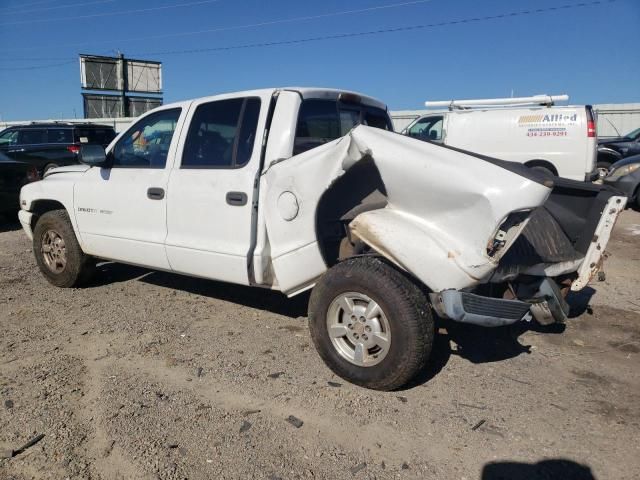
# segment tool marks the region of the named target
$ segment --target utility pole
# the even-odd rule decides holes
[[[123,117],[129,117],[129,108],[126,93],[128,89],[128,80],[127,63],[124,57],[123,53],[119,52],[118,57],[120,59],[121,65],[122,79],[121,77],[122,85],[121,101],[122,103],[122,113]]]

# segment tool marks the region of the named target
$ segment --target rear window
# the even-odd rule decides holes
[[[115,131],[111,128],[76,128],[74,134],[74,143],[98,144],[104,146],[108,145],[115,136]]]
[[[302,102],[297,123],[293,155],[299,154],[346,135],[352,128],[359,124],[363,124],[387,130],[392,130],[387,113],[382,109],[360,105],[344,104],[331,100],[309,99]]]

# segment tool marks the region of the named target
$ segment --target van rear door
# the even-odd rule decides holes
[[[608,164],[602,165],[600,169],[597,163],[597,116],[591,105],[585,105],[586,117],[586,135],[587,139],[586,144],[585,160],[586,164],[586,173],[585,180],[590,181],[596,179],[596,174],[601,177],[604,177],[608,171]]]

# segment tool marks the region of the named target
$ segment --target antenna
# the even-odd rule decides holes
[[[548,95],[544,94],[527,97],[504,98],[484,99],[455,100],[435,101],[429,101],[425,102],[425,106],[429,108],[441,108],[446,107],[451,110],[455,108],[465,109],[471,107],[498,106],[513,106],[536,105],[544,105],[549,106],[553,105],[557,102],[568,101],[569,96],[565,94],[561,95]]]

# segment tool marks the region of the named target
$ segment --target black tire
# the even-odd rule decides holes
[[[555,176],[553,172],[548,168],[543,166],[534,166],[530,168],[541,173],[546,177],[553,177]]]
[[[53,285],[64,288],[81,286],[89,280],[95,270],[95,260],[84,253],[79,245],[68,216],[66,210],[52,210],[39,217],[35,226],[33,236],[33,248],[36,261],[45,278]],[[64,241],[64,257],[67,263],[57,272],[47,265],[47,258],[42,246],[46,243],[45,236],[49,232],[54,232]]]
[[[381,259],[374,257],[358,257],[341,262],[328,270],[319,281],[312,292],[309,305],[309,321],[311,336],[319,354],[327,366],[337,375],[350,382],[368,388],[387,391],[396,389],[404,385],[427,365],[434,339],[434,321],[427,295],[404,274]],[[327,316],[334,299],[347,292],[356,292],[367,296],[378,304],[387,318],[391,334],[391,340],[388,352],[380,362],[372,366],[359,366],[344,358],[332,344],[327,325]]]
[[[54,168],[58,168],[60,166],[54,163],[50,163],[45,166],[42,173],[43,173],[43,176],[50,170]]]

